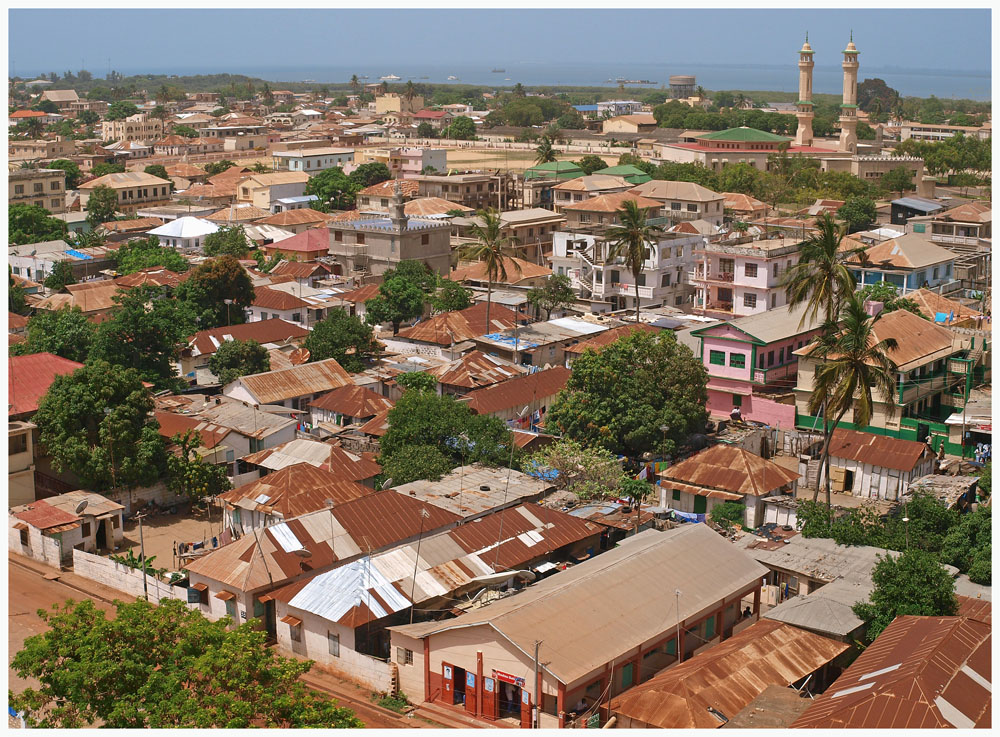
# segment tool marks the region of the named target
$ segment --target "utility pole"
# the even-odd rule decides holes
[[[149,601],[148,592],[148,581],[146,571],[146,558],[144,550],[144,543],[142,521],[146,515],[142,513],[135,515],[139,523],[140,545],[140,554],[142,569],[141,567],[143,584],[144,597],[147,602]]]
[[[532,706],[533,710],[533,717],[532,724],[533,728],[538,729],[540,725],[539,688],[539,676],[540,672],[539,657],[539,648],[541,641],[535,641],[534,646],[534,702]]]
[[[681,622],[679,610],[679,604],[681,593],[680,589],[675,589],[677,616],[677,632],[676,636],[677,640],[676,649],[676,655],[679,663],[681,662],[682,656],[681,626]]]
[[[426,509],[420,509],[420,527],[418,535],[418,540],[415,557],[413,580],[411,584],[411,593],[410,597],[411,603],[410,620],[410,624],[413,624],[414,610],[415,606],[414,597],[416,578],[418,570],[420,546],[422,538],[422,532],[425,519],[430,516]]]

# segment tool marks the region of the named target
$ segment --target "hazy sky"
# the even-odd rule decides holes
[[[788,64],[807,30],[819,64],[837,64],[852,28],[866,70],[886,68],[982,71],[990,70],[990,11],[902,9],[821,11],[779,9],[763,10],[466,10],[446,9],[424,10],[120,10],[9,10],[9,58],[18,73],[78,70],[82,61],[96,76],[105,76],[109,55],[112,67],[124,72],[239,72],[242,67],[282,69],[314,65],[345,66],[364,58],[369,63],[402,64],[416,60],[438,63],[500,59],[555,63],[651,62],[705,64]],[[152,48],[157,50],[157,62],[149,61]]]

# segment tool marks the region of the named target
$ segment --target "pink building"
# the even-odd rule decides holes
[[[779,285],[782,274],[798,262],[800,241],[781,238],[755,241],[745,238],[707,244],[694,250],[695,264],[692,280],[696,288],[695,307],[705,314],[723,319],[759,314],[786,304],[785,289]]]
[[[763,313],[714,324],[691,331],[692,337],[698,338],[701,358],[708,374],[708,409],[714,419],[728,419],[734,408],[739,408],[742,418],[790,430],[795,427],[795,408],[792,390],[796,384],[797,358],[793,351],[807,344],[820,330],[820,321],[803,320],[804,308],[783,306]]]

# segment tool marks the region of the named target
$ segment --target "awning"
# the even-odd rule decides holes
[[[741,396],[751,396],[753,391],[742,387],[723,386],[709,382],[707,385],[707,389],[724,393],[740,395]]]
[[[546,572],[552,570],[554,570],[558,567],[550,561],[546,561],[534,567],[534,570],[538,572]]]
[[[258,601],[261,603],[265,603],[274,599],[274,597],[269,594],[265,594],[258,597]]]
[[[204,591],[208,590],[208,585],[204,583],[191,584],[190,588],[200,591]],[[223,593],[228,593],[227,591]]]
[[[222,591],[216,594],[215,593],[215,598],[225,601],[236,598],[236,596],[234,593],[227,591]]]
[[[17,522],[13,527],[13,529],[21,531],[28,530],[28,526],[25,523],[21,522]]]
[[[281,618],[281,622],[285,623],[292,627],[296,627],[302,624],[302,620],[290,615]]]

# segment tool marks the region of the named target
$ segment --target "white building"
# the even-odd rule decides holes
[[[607,114],[613,117],[642,112],[643,106],[642,102],[635,100],[606,100],[597,103],[597,109],[598,117],[602,118]]]
[[[157,236],[162,246],[175,248],[179,250],[199,250],[203,245],[205,237],[220,230],[219,226],[209,221],[194,217],[187,216],[178,218],[150,231],[149,234]]]
[[[305,172],[309,174],[316,173],[335,167],[343,167],[354,163],[354,150],[349,148],[341,148],[327,147],[286,151],[277,151],[273,153],[273,167],[275,171],[288,171]]]

